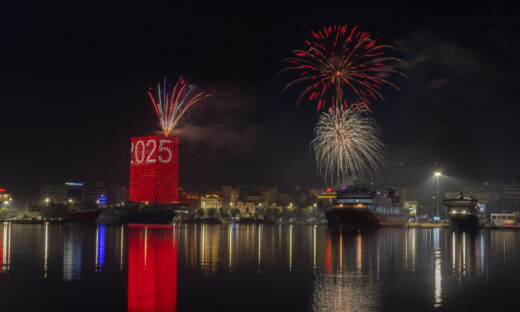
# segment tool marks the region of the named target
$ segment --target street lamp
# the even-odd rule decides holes
[[[435,195],[436,201],[436,215],[439,216],[439,177],[441,176],[441,172],[438,171],[434,173],[434,174],[436,178],[436,197]]]

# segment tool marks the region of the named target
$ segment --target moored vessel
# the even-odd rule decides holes
[[[477,229],[481,226],[481,222],[479,217],[479,213],[478,200],[472,197],[464,197],[462,193],[455,199],[448,199],[444,200],[444,204],[447,210],[447,213],[450,221],[450,225],[455,228],[460,229]]]
[[[43,220],[49,221],[60,222],[70,222],[87,223],[94,222],[100,213],[101,209],[43,209],[40,213]]]
[[[337,195],[332,204],[325,212],[330,225],[336,225],[357,227],[396,226],[404,226],[407,222],[407,218],[406,214],[402,213],[400,200],[393,190],[383,192],[369,189],[368,187],[356,186],[351,187],[343,187],[337,191]]]

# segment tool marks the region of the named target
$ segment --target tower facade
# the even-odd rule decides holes
[[[179,139],[176,137],[154,136],[148,136],[146,137],[135,137],[131,139],[130,176],[130,200],[136,202],[163,203],[171,203],[178,202],[178,149]]]

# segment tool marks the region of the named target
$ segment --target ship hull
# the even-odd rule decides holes
[[[407,221],[406,215],[402,214],[386,214],[374,212],[366,209],[331,208],[327,216],[330,225],[334,225],[368,227],[389,226],[400,227],[406,225]]]
[[[175,215],[175,211],[168,209],[145,209],[141,210],[135,211],[126,218],[131,223],[157,224],[168,224],[172,222]]]
[[[460,215],[454,215],[450,216],[450,224],[452,228],[459,229],[478,229],[480,226],[478,217],[475,215],[462,215],[458,214]]]
[[[100,210],[81,210],[83,211],[78,211],[68,212],[64,214],[64,221],[67,222],[94,222],[100,213]]]
[[[54,210],[46,210],[40,213],[44,220],[53,221],[69,222],[86,223],[94,222],[100,213],[100,209],[76,210],[65,210],[58,209]]]

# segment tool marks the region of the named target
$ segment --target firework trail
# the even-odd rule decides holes
[[[374,119],[363,115],[369,112],[365,110],[346,110],[336,107],[326,112],[322,113],[315,128],[315,137],[310,144],[314,151],[319,173],[326,182],[333,186],[343,185],[349,182],[367,182],[368,177],[372,178],[372,174],[379,171],[379,166],[385,164],[383,153],[384,146],[379,137],[380,131]]]
[[[294,56],[281,61],[288,64],[279,74],[288,71],[297,71],[300,76],[285,86],[282,92],[299,83],[305,83],[306,87],[301,93],[297,100],[297,106],[304,98],[311,102],[316,102],[318,110],[327,106],[342,106],[355,109],[368,109],[372,102],[384,99],[380,92],[383,86],[387,85],[399,90],[399,88],[391,82],[383,78],[390,73],[394,73],[404,76],[401,72],[393,69],[393,65],[401,60],[395,57],[391,57],[384,55],[390,50],[394,50],[391,46],[378,44],[375,40],[371,39],[369,33],[365,31],[358,31],[356,26],[351,29],[347,29],[347,25],[336,25],[326,27],[317,31],[311,31],[313,37],[311,41],[306,40],[307,50],[293,50]],[[331,100],[330,105],[326,104]]]
[[[202,91],[197,91],[197,87],[194,85],[188,85],[182,76],[181,76],[175,86],[168,91],[167,88],[166,79],[164,79],[162,89],[160,83],[157,86],[157,90],[155,96],[152,92],[151,87],[148,93],[160,121],[160,124],[165,136],[169,136],[179,120],[188,109],[196,103],[212,95],[210,95]]]

